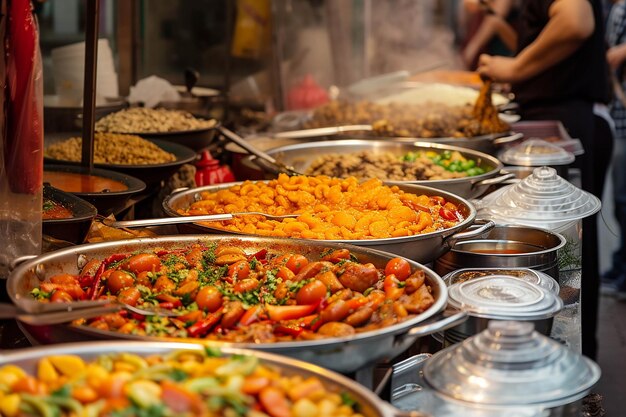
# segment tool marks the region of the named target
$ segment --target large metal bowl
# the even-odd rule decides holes
[[[345,155],[365,151],[372,155],[376,155],[390,152],[400,157],[409,152],[422,152],[433,151],[439,154],[445,151],[456,151],[469,160],[475,161],[477,166],[485,170],[484,174],[470,177],[449,179],[393,181],[379,178],[389,184],[412,184],[423,185],[447,191],[464,198],[476,198],[485,193],[490,186],[498,184],[515,177],[509,174],[500,172],[504,166],[498,159],[485,153],[455,146],[444,144],[425,142],[399,142],[376,140],[339,140],[335,141],[313,142],[284,146],[272,149],[266,152],[280,162],[295,169],[299,172],[306,172],[313,162],[324,155],[333,154]],[[266,171],[272,172],[272,167],[260,159],[251,156],[247,159],[252,161]]]
[[[101,259],[115,253],[141,251],[153,248],[171,249],[196,243],[225,243],[238,246],[250,254],[266,249],[275,253],[290,252],[318,258],[323,251],[329,248],[347,248],[365,263],[370,262],[382,269],[393,255],[379,251],[351,246],[340,243],[260,237],[239,237],[220,235],[192,235],[134,239],[125,241],[82,245],[64,249],[46,254],[19,265],[11,274],[7,282],[7,291],[14,303],[23,311],[41,312],[43,306],[54,306],[34,301],[29,292],[39,285],[40,281],[62,272],[76,274],[79,270],[77,263],[82,259],[95,257]],[[410,261],[412,268],[424,270],[435,301],[429,309],[408,320],[391,326],[346,337],[315,340],[271,343],[214,343],[273,352],[293,357],[341,372],[352,372],[368,364],[384,359],[390,359],[406,350],[418,337],[439,331],[465,320],[465,314],[442,318],[442,312],[447,302],[447,291],[443,280],[431,270],[415,262]],[[48,326],[36,326],[20,323],[32,338],[41,343],[58,343],[72,341],[111,339],[160,340],[159,338],[124,334],[111,331],[104,331],[85,326],[60,325]],[[198,343],[199,339],[186,339]]]
[[[262,363],[278,369],[285,375],[298,375],[304,378],[315,377],[319,379],[327,389],[340,393],[348,393],[359,405],[359,411],[364,417],[422,416],[422,413],[404,413],[390,406],[364,387],[348,378],[317,366],[276,355],[260,352],[255,352],[227,347],[223,347],[221,351],[224,356],[241,355],[251,355],[260,359]],[[130,353],[142,356],[170,353],[174,351],[185,350],[197,351],[204,348],[197,344],[160,342],[117,342],[80,343],[24,349],[0,354],[0,367],[4,365],[12,365],[20,367],[30,374],[37,375],[37,361],[52,355],[77,355],[86,360],[92,360],[105,353]]]
[[[467,239],[479,236],[495,225],[492,221],[476,229],[463,233],[459,233],[472,225],[476,216],[476,211],[473,205],[466,200],[454,194],[421,185],[401,184],[397,186],[403,191],[420,195],[439,195],[456,205],[465,219],[455,226],[447,229],[413,236],[375,239],[351,240],[327,240],[323,242],[337,242],[386,251],[422,263],[429,263],[444,254],[459,239]],[[200,200],[202,192],[214,192],[242,183],[240,182],[200,187],[174,193],[165,198],[163,202],[163,207],[166,214],[172,217],[182,216],[178,210],[185,210],[194,202]],[[224,233],[244,235],[245,234],[210,227],[196,223],[176,225],[180,233]],[[316,240],[306,240],[311,243]]]

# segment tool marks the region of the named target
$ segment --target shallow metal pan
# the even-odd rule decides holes
[[[467,199],[476,198],[486,192],[489,186],[498,184],[515,176],[500,172],[504,166],[497,158],[481,152],[450,145],[426,142],[403,143],[377,140],[338,140],[334,141],[315,142],[284,146],[272,149],[266,152],[280,162],[300,172],[305,172],[316,159],[327,154],[350,154],[365,151],[373,155],[390,152],[396,154],[400,157],[408,152],[422,152],[433,151],[440,153],[447,151],[456,151],[469,160],[474,160],[477,166],[483,168],[486,172],[480,175],[462,178],[434,180],[416,180],[394,181],[379,178],[389,184],[412,184],[423,185],[447,191]],[[247,159],[269,172],[272,172],[271,167],[258,158],[250,157]]]
[[[346,393],[359,404],[359,413],[366,417],[399,417],[403,416],[422,417],[428,415],[417,412],[403,412],[384,402],[373,393],[354,381],[348,378],[317,366],[272,354],[239,349],[231,347],[222,347],[221,351],[224,356],[241,355],[248,355],[257,357],[262,363],[278,369],[285,375],[298,375],[304,378],[315,377],[319,379],[327,389],[340,393]],[[54,346],[31,348],[0,354],[0,367],[7,365],[18,366],[33,375],[37,375],[37,364],[39,360],[54,355],[76,355],[86,360],[92,360],[105,353],[130,353],[142,356],[161,354],[166,354],[179,350],[200,350],[204,348],[197,344],[162,342],[119,342],[110,342],[78,343]]]
[[[248,253],[254,253],[262,249],[274,252],[294,252],[309,256],[318,257],[327,248],[347,248],[357,256],[361,262],[370,262],[382,268],[394,255],[374,250],[339,243],[260,237],[238,237],[222,235],[189,235],[134,239],[125,241],[81,245],[49,253],[25,262],[14,269],[7,282],[7,291],[12,300],[21,310],[29,312],[46,305],[31,298],[30,293],[41,281],[61,272],[74,274],[79,272],[78,262],[82,259],[95,257],[102,259],[114,253],[131,252],[155,248],[171,249],[199,242],[206,244],[213,242],[226,243],[239,246]],[[340,372],[352,372],[366,365],[385,359],[391,359],[404,351],[421,336],[438,332],[458,324],[467,318],[466,312],[444,317],[443,310],[447,303],[447,291],[443,280],[431,270],[410,260],[411,268],[423,270],[436,302],[428,310],[406,321],[390,326],[346,337],[315,340],[258,344],[252,343],[240,343],[210,342],[221,345],[249,348],[282,354],[313,363]],[[164,340],[159,338],[125,334],[82,326],[62,325],[34,326],[21,323],[22,327],[34,341],[41,343],[58,343],[74,341],[113,339]],[[188,341],[202,342],[198,339],[184,339]]]
[[[439,195],[456,205],[465,219],[455,226],[444,230],[412,236],[375,239],[323,241],[345,243],[367,248],[382,250],[422,263],[428,263],[443,255],[459,239],[467,239],[480,236],[495,225],[491,222],[473,230],[461,233],[473,224],[476,216],[476,211],[473,205],[466,200],[452,193],[420,185],[406,184],[399,184],[399,188],[404,191],[420,195]],[[171,194],[163,200],[163,207],[166,215],[173,217],[180,216],[178,210],[183,210],[189,207],[192,203],[201,199],[201,192],[215,192],[241,183],[223,184],[200,187]],[[179,233],[225,233],[243,235],[245,234],[223,230],[194,223],[177,225]],[[311,243],[317,240],[306,240]]]
[[[272,127],[274,134],[279,135],[282,133],[289,134],[289,136],[295,135],[296,130],[300,131],[307,140],[348,139],[381,140],[403,142],[425,141],[442,144],[447,144],[475,150],[490,154],[495,154],[498,148],[504,144],[516,142],[522,139],[523,135],[510,130],[506,132],[486,134],[470,137],[441,137],[433,138],[411,137],[385,137],[377,135],[370,130],[366,130],[358,132],[351,130],[346,132],[342,131],[341,126],[332,126],[328,127],[332,133],[315,137],[310,137],[303,128],[304,123],[311,118],[312,112],[308,111],[291,111],[281,113],[276,116],[272,123]],[[271,136],[272,132],[266,135]]]

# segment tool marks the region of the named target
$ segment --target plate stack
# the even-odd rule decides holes
[[[81,42],[53,49],[51,53],[56,92],[59,98],[59,102],[66,106],[81,106],[83,95],[85,51],[85,43]],[[96,104],[100,105],[105,103],[105,97],[115,97],[119,96],[118,79],[114,64],[112,52],[107,39],[99,39],[98,44],[97,71]]]

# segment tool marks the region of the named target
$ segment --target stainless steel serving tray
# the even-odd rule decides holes
[[[420,185],[406,184],[401,184],[397,186],[403,191],[419,195],[424,194],[429,196],[438,195],[457,205],[464,218],[462,222],[450,228],[433,232],[410,236],[375,239],[351,240],[329,240],[323,241],[356,245],[362,247],[381,250],[405,257],[417,262],[426,263],[433,261],[448,251],[453,244],[459,239],[467,239],[479,236],[494,226],[492,222],[470,231],[461,233],[473,224],[476,216],[476,210],[470,202],[452,193]],[[163,207],[166,215],[174,217],[182,215],[177,211],[187,209],[193,202],[201,200],[201,193],[210,193],[233,186],[239,182],[199,187],[171,194],[163,200]],[[240,235],[244,234],[210,227],[197,223],[191,224],[181,224],[177,226],[180,233],[226,233]],[[318,242],[315,240],[305,240],[309,242]]]
[[[173,249],[196,243],[208,244],[213,242],[238,246],[251,254],[263,249],[276,253],[293,252],[309,257],[317,257],[328,248],[347,248],[365,263],[370,262],[382,268],[394,255],[375,250],[338,243],[304,240],[261,237],[239,237],[223,235],[179,235],[154,238],[143,238],[121,241],[82,245],[68,248],[42,255],[18,266],[11,274],[7,282],[7,291],[14,303],[23,311],[36,311],[38,306],[46,305],[33,300],[29,292],[43,280],[62,272],[77,274],[79,270],[78,263],[84,261],[85,257],[103,259],[115,253],[142,251],[154,248]],[[458,324],[467,318],[465,312],[444,318],[443,311],[447,303],[447,291],[443,280],[431,270],[420,264],[410,261],[412,268],[424,270],[435,301],[429,309],[411,319],[391,326],[346,337],[315,340],[271,343],[230,343],[209,341],[214,344],[267,351],[286,355],[341,372],[352,372],[366,365],[385,359],[391,359],[406,350],[418,337],[440,331]],[[39,343],[59,343],[77,341],[112,339],[163,340],[159,338],[126,334],[110,331],[105,331],[85,326],[59,325],[35,326],[20,323],[22,328]],[[198,339],[182,339],[186,341],[203,342]]]
[[[426,415],[416,412],[409,414],[396,409],[384,402],[373,393],[361,385],[343,376],[317,366],[277,355],[223,346],[221,349],[223,356],[242,355],[256,356],[263,364],[279,369],[283,375],[298,375],[304,378],[315,377],[319,379],[327,389],[340,393],[348,393],[359,405],[359,411],[364,417],[421,416]],[[11,365],[20,367],[33,376],[37,374],[37,364],[39,360],[54,355],[76,355],[86,360],[92,360],[105,353],[132,353],[140,356],[163,355],[182,350],[198,351],[203,349],[202,345],[186,343],[160,342],[144,342],[118,341],[116,342],[98,342],[65,344],[52,346],[23,349],[0,354],[0,368],[4,365]]]
[[[268,132],[267,136],[275,135],[279,139],[282,133],[292,137],[298,131],[308,140],[347,139],[382,140],[400,142],[410,142],[421,141],[458,146],[463,148],[472,149],[494,155],[500,146],[521,140],[524,136],[511,130],[505,132],[487,134],[469,137],[437,137],[433,138],[415,137],[386,137],[375,134],[371,130],[355,131],[345,131],[339,126],[331,126],[324,128],[318,128],[321,133],[325,128],[328,132],[311,137],[303,127],[312,115],[312,111],[290,111],[277,114],[272,123],[272,132]]]
[[[415,180],[395,181],[379,178],[389,184],[414,184],[428,186],[446,191],[467,199],[476,198],[486,192],[489,186],[498,184],[514,177],[513,175],[501,172],[503,165],[497,158],[482,152],[445,144],[425,142],[400,142],[377,140],[338,140],[334,141],[312,142],[278,147],[265,152],[280,162],[300,172],[305,172],[315,160],[322,156],[330,154],[350,154],[365,151],[373,155],[392,152],[400,157],[409,152],[422,152],[433,151],[440,153],[447,151],[455,151],[460,153],[463,157],[476,162],[476,166],[483,168],[486,172],[480,175],[462,178],[433,180]],[[273,168],[262,160],[252,156],[247,159],[265,170],[271,172]]]

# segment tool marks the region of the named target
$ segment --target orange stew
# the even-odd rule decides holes
[[[43,205],[42,216],[42,220],[65,219],[72,218],[73,215],[71,211],[59,203],[49,199],[44,199]]]
[[[427,310],[435,301],[422,269],[414,269],[406,259],[393,258],[381,269],[370,263],[361,263],[348,249],[328,250],[315,259],[295,253],[271,253],[265,250],[251,254],[236,246],[201,246],[197,244],[179,249],[115,254],[104,260],[91,258],[78,275],[64,274],[54,276],[31,293],[41,302],[65,302],[88,299],[116,299],[130,305],[148,309],[157,306],[174,311],[177,317],[150,315],[145,316],[125,311],[75,323],[100,329],[140,335],[215,339],[236,342],[267,342],[347,336],[392,325]]]
[[[387,186],[377,179],[371,179],[361,183],[354,177],[342,179],[325,176],[288,176],[281,174],[278,179],[267,182],[254,182],[250,181],[211,193],[202,193],[202,199],[193,203],[187,210],[180,210],[181,214],[196,215],[241,212],[257,212],[275,215],[298,214],[297,218],[286,218],[279,221],[251,215],[239,216],[230,221],[204,223],[209,226],[230,231],[269,236],[332,240],[354,240],[404,237],[432,232],[453,227],[464,219],[458,207],[441,196],[418,195],[400,190],[397,186]]]
[[[67,192],[80,193],[88,193],[108,191],[115,192],[128,190],[127,186],[121,182],[107,178],[93,175],[89,175],[77,173],[53,171],[44,171],[44,182],[48,182],[54,187]]]

